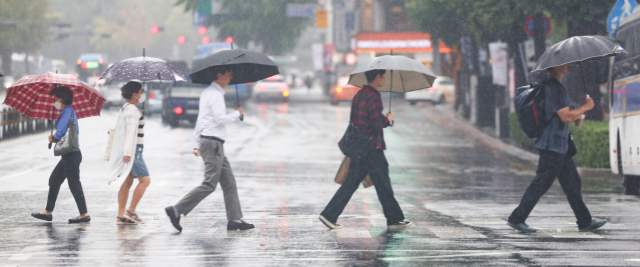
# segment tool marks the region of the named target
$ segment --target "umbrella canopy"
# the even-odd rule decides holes
[[[179,81],[186,81],[186,76],[182,73],[170,63],[164,60],[156,58],[142,56],[144,57],[139,57],[122,60],[116,63],[109,68],[102,74],[101,79],[124,80],[132,80],[134,79],[142,81],[158,80]]]
[[[28,76],[21,79],[8,88],[7,95],[4,104],[11,106],[26,116],[31,119],[37,118],[42,119],[54,119],[58,117],[61,111],[55,110],[52,106],[54,98],[48,94],[53,89],[58,86],[66,86],[70,88],[73,93],[73,101],[72,106],[75,110],[78,118],[83,118],[93,116],[99,116],[102,107],[106,99],[101,96],[98,91],[79,80],[75,76],[67,74],[59,74],[47,72],[43,74]]]
[[[549,68],[566,64],[577,64],[588,61],[601,59],[617,55],[626,52],[617,42],[609,38],[601,36],[574,36],[555,44],[549,48],[541,55],[531,73],[544,70]]]
[[[214,70],[222,66],[231,67],[233,75],[230,85],[254,82],[279,74],[278,67],[274,62],[262,53],[255,51],[243,49],[234,49],[232,50],[223,50],[196,62],[194,62],[193,71],[190,75],[193,83],[206,84],[211,84],[214,79]]]
[[[386,55],[374,58],[358,65],[351,74],[348,84],[361,87],[367,83],[365,72],[376,69],[392,71],[385,74],[385,84],[377,90],[383,92],[407,92],[430,87],[437,76],[423,64],[413,59],[408,58],[404,56],[392,55]]]

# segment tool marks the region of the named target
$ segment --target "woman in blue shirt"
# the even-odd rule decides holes
[[[45,210],[39,213],[32,213],[31,215],[36,218],[47,221],[52,221],[52,215],[60,188],[65,179],[68,179],[68,184],[80,212],[79,216],[75,218],[69,219],[69,223],[74,223],[89,222],[91,219],[87,211],[86,203],[79,175],[79,166],[82,160],[82,156],[80,148],[62,155],[61,159],[51,174],[49,181],[49,190],[47,204]],[[56,122],[56,133],[49,136],[49,142],[56,142],[65,135],[71,119],[76,124],[76,129],[79,135],[79,130],[76,112],[72,107],[73,95],[72,91],[68,87],[62,86],[51,90],[50,94],[54,99],[54,106],[57,110],[61,110],[61,114]]]

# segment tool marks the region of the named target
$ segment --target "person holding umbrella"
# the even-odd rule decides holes
[[[189,75],[193,83],[204,84],[211,84],[201,93],[199,105],[199,112],[194,133],[193,153],[196,157],[201,156],[205,164],[205,175],[204,182],[184,196],[176,205],[164,208],[172,224],[178,231],[182,231],[180,224],[180,214],[187,215],[201,201],[214,191],[218,183],[222,186],[226,212],[228,221],[227,230],[245,230],[254,228],[255,225],[244,222],[237,191],[236,181],[229,163],[224,153],[224,144],[226,137],[226,125],[243,116],[243,109],[238,106],[232,113],[226,113],[226,105],[224,99],[224,88],[228,85],[253,82],[279,74],[277,65],[265,55],[256,51],[241,49],[233,49],[219,52],[207,57],[194,66],[194,72]]]
[[[537,232],[535,228],[529,227],[525,222],[538,201],[549,189],[557,177],[577,220],[577,224],[580,232],[585,232],[597,229],[605,225],[608,220],[597,220],[593,219],[582,198],[581,189],[581,180],[575,164],[572,158],[577,152],[569,131],[569,123],[574,122],[578,127],[581,123],[583,114],[594,107],[594,102],[586,93],[582,107],[572,110],[570,108],[571,101],[566,89],[562,83],[563,78],[569,73],[568,64],[578,64],[592,60],[598,60],[624,53],[623,49],[614,41],[608,38],[600,36],[575,36],[554,45],[544,52],[534,68],[533,72],[548,70],[549,78],[543,81],[544,105],[546,119],[549,123],[535,143],[540,156],[535,178],[526,189],[518,206],[509,216],[507,224],[511,227],[525,233]]]
[[[53,217],[52,215],[60,188],[66,178],[80,213],[79,217],[69,219],[69,223],[74,223],[89,222],[91,219],[88,213],[85,198],[80,180],[79,166],[82,161],[82,155],[79,146],[79,140],[75,140],[78,148],[61,155],[61,159],[54,169],[49,179],[49,190],[46,208],[43,212],[30,214],[35,218],[47,221],[52,221]],[[48,94],[54,98],[53,107],[61,112],[56,122],[56,133],[48,137],[48,141],[56,143],[61,140],[69,130],[75,129],[79,136],[78,119],[75,109],[71,106],[73,102],[73,93],[67,86],[59,86],[50,91]],[[71,123],[75,124],[75,127],[70,127]],[[66,141],[72,142],[70,139]]]
[[[146,121],[141,111],[137,108],[137,104],[144,102],[146,97],[141,83],[132,81],[124,85],[121,89],[122,95],[127,101],[120,110],[117,121],[115,131],[113,135],[113,141],[109,143],[110,147],[106,150],[110,153],[106,159],[110,160],[111,171],[107,176],[109,183],[125,174],[126,178],[121,187],[118,194],[118,203],[119,207],[116,222],[118,224],[136,224],[145,222],[136,214],[136,207],[150,183],[149,173],[142,155],[144,144],[144,127]],[[129,209],[125,212],[129,191],[133,183],[135,177],[140,182],[135,189]]]
[[[175,228],[181,232],[182,228],[179,224],[180,213],[186,215],[201,201],[214,191],[218,183],[222,186],[228,222],[227,230],[245,230],[254,228],[254,225],[242,220],[242,213],[234,175],[230,165],[224,153],[223,145],[226,138],[226,125],[235,121],[243,115],[243,107],[237,107],[232,113],[226,113],[226,105],[224,99],[224,89],[234,77],[230,67],[219,67],[213,74],[217,78],[201,93],[199,105],[199,112],[193,136],[194,140],[193,153],[196,157],[202,157],[205,164],[205,179],[202,184],[195,188],[185,196],[175,205],[165,208],[166,212]]]
[[[364,73],[367,83],[354,97],[352,103],[350,120],[358,130],[359,133],[368,133],[372,136],[370,144],[371,151],[359,160],[352,159],[347,177],[319,217],[320,221],[332,230],[342,228],[337,222],[338,217],[342,212],[362,180],[368,175],[373,183],[387,219],[388,229],[397,230],[413,225],[410,221],[405,220],[404,215],[395,197],[391,186],[387,161],[383,151],[386,149],[382,129],[391,125],[394,116],[390,111],[385,117],[382,113],[383,107],[380,94],[376,89],[382,87],[385,83],[385,76],[386,70],[374,69]]]

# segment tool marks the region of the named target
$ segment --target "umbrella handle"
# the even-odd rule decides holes
[[[48,147],[48,149],[51,149],[52,145],[52,142],[49,142]]]
[[[394,124],[394,121],[390,121],[390,126],[391,128]]]
[[[244,117],[244,115],[242,115],[239,117],[240,121],[243,121]]]

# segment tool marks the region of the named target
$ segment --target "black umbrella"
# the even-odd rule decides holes
[[[566,64],[579,64],[587,61],[604,59],[605,58],[618,55],[627,52],[617,42],[612,39],[602,36],[576,36],[564,40],[555,44],[545,51],[538,60],[531,73],[541,71],[549,68]]]
[[[218,52],[195,63],[193,67],[194,71],[189,75],[193,83],[204,84],[211,84],[214,80],[214,75],[216,68],[225,67],[231,67],[233,75],[230,85],[254,82],[279,74],[278,67],[274,62],[265,55],[259,52],[245,49],[231,49]],[[238,92],[236,88],[237,103],[239,108]],[[233,44],[230,45],[233,48]]]
[[[610,38],[602,36],[574,36],[555,44],[546,50],[537,61],[532,73],[567,64],[578,64],[582,75],[581,64],[588,61],[599,60],[621,54],[627,52],[617,42]],[[582,76],[582,83],[585,84],[584,80],[584,76]]]

